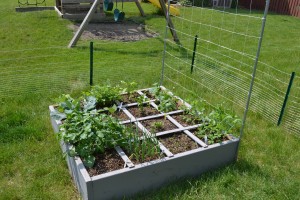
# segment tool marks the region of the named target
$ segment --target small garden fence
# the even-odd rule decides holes
[[[0,95],[1,99],[12,98],[20,96],[45,94],[46,93],[54,97],[59,93],[64,92],[68,92],[89,87],[90,81],[90,51],[87,47],[82,53],[67,53],[69,50],[62,47],[52,48],[59,53],[50,55],[41,55],[35,58],[33,57],[29,58],[23,57],[13,59],[2,58],[0,62],[8,64],[14,67],[2,67],[0,83]],[[237,79],[230,70],[218,69],[208,60],[201,61],[198,59],[194,74],[188,73],[175,78],[171,77],[167,74],[166,79],[169,83],[169,87],[175,87],[180,91],[194,91],[191,93],[202,95],[206,90],[212,95],[224,96],[224,102],[230,102],[234,105],[240,107],[244,106],[248,86],[245,81],[249,81],[249,79]],[[108,80],[113,83],[117,83],[120,80],[135,81],[144,86],[150,87],[154,83],[159,81],[159,76],[161,68],[161,58],[162,52],[158,50],[147,55],[144,59],[127,61],[124,51],[129,48],[120,48],[118,53],[125,57],[121,59],[108,61],[101,59],[103,52],[110,52],[102,48],[104,44],[94,43],[93,80],[93,84],[98,84]],[[250,105],[250,110],[260,114],[273,123],[278,123],[291,78],[291,74],[286,73],[264,63],[259,63],[259,68],[263,70],[258,71],[254,86],[253,98]],[[300,128],[300,78],[296,74],[291,86],[281,124],[283,126],[292,133],[299,134]],[[61,57],[63,59],[73,56],[82,58],[71,61],[51,62],[52,57]],[[45,62],[37,65],[28,64],[35,59],[43,59]],[[41,52],[47,49],[31,49],[29,50],[21,50],[23,56],[28,51],[36,51]],[[185,63],[190,70],[191,62]],[[2,55],[10,53],[2,51]],[[18,64],[20,61],[27,64]],[[206,86],[201,86],[202,81]],[[195,74],[200,76],[195,78]],[[201,69],[197,67],[201,65]],[[142,77],[146,74],[146,78]],[[234,78],[236,82],[232,82]]]

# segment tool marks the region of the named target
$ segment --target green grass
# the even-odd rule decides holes
[[[72,36],[72,32],[66,27],[72,23],[58,18],[55,12],[49,11],[26,13],[19,13],[13,12],[17,2],[4,0],[0,2],[0,86],[0,199],[78,199],[79,195],[71,179],[64,159],[50,124],[49,118],[48,105],[53,104],[56,97],[62,93],[77,93],[84,88],[88,88],[89,78],[89,41],[80,41],[77,48],[67,49],[67,45]],[[298,199],[300,182],[300,151],[299,138],[265,120],[261,114],[250,112],[248,119],[237,162],[224,168],[204,174],[198,177],[183,179],[157,190],[139,194],[136,199],[289,199]],[[128,43],[95,41],[95,82],[102,83],[108,79],[114,83],[120,80],[134,80],[139,83],[141,87],[146,87],[159,80],[163,44],[163,40],[159,37],[136,42]],[[261,60],[275,66],[288,73],[294,71],[299,72],[298,67],[300,60],[300,47],[298,34],[300,30],[300,20],[293,17],[269,14],[261,55]],[[163,17],[156,15],[157,9],[149,4],[142,5],[148,15],[144,18],[138,17],[138,11],[134,4],[125,4],[126,15],[132,20],[147,24],[163,36],[165,22]],[[220,97],[208,96],[210,94],[202,91],[203,95],[213,102],[223,101]],[[185,94],[177,88],[176,92],[182,96]],[[46,5],[51,5],[54,1],[48,1]],[[190,16],[190,12],[186,11],[185,16]]]

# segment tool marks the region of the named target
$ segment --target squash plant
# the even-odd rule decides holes
[[[137,160],[144,160],[144,156],[152,156],[158,152],[159,153],[157,144],[153,143],[152,139],[146,139],[142,141],[135,137],[133,137],[133,131],[120,124],[117,118],[110,115],[117,110],[116,101],[121,99],[121,94],[125,91],[132,94],[134,85],[134,83],[127,84],[131,88],[122,88],[118,86],[113,87],[108,85],[106,86],[93,86],[90,91],[83,93],[83,95],[77,99],[72,98],[70,95],[62,95],[57,100],[58,103],[55,111],[50,114],[54,119],[63,121],[58,134],[59,139],[71,145],[71,146],[68,152],[69,156],[79,156],[82,158],[83,162],[86,167],[93,167],[95,160],[95,154],[99,153],[100,154],[109,149],[119,146],[124,149],[128,149]],[[141,105],[147,100],[144,96],[140,103]],[[143,155],[138,155],[139,151]]]
[[[98,111],[95,108],[98,102],[95,101],[95,97],[89,96],[84,99],[76,100],[68,95],[64,95],[60,97],[61,102],[58,105],[57,112],[52,113],[52,117],[59,120],[64,119],[63,123],[60,127],[58,137],[62,140],[72,145],[68,154],[71,156],[80,156],[83,160],[84,165],[88,167],[92,167],[95,161],[94,153],[103,153],[106,149],[110,149],[119,146],[126,146],[126,129],[124,126],[120,125],[117,119],[111,116]]]

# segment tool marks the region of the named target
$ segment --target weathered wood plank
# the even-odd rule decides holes
[[[85,28],[88,24],[89,22],[92,18],[95,13],[95,12],[97,8],[98,3],[99,5],[100,0],[95,0],[95,1],[92,6],[90,10],[86,16],[84,20],[78,30],[69,44],[68,48],[74,47],[82,34]]]
[[[84,20],[85,16],[86,18],[86,13],[76,14],[72,14],[66,13],[62,15],[62,18],[72,20]],[[91,20],[95,21],[99,20],[99,21],[104,19],[105,18],[105,14],[104,13],[100,14],[102,13],[97,13],[94,15],[93,16]]]

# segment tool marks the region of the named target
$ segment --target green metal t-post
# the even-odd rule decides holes
[[[278,127],[281,123],[284,113],[288,99],[290,92],[293,82],[295,76],[295,72],[292,72],[289,84],[287,90],[284,101],[282,107],[279,117],[277,124]]]
[[[90,42],[90,86],[94,85],[93,84],[93,42]]]
[[[193,54],[191,68],[191,73],[193,73],[194,63],[196,52],[197,43],[198,35],[195,36],[194,45]]]

